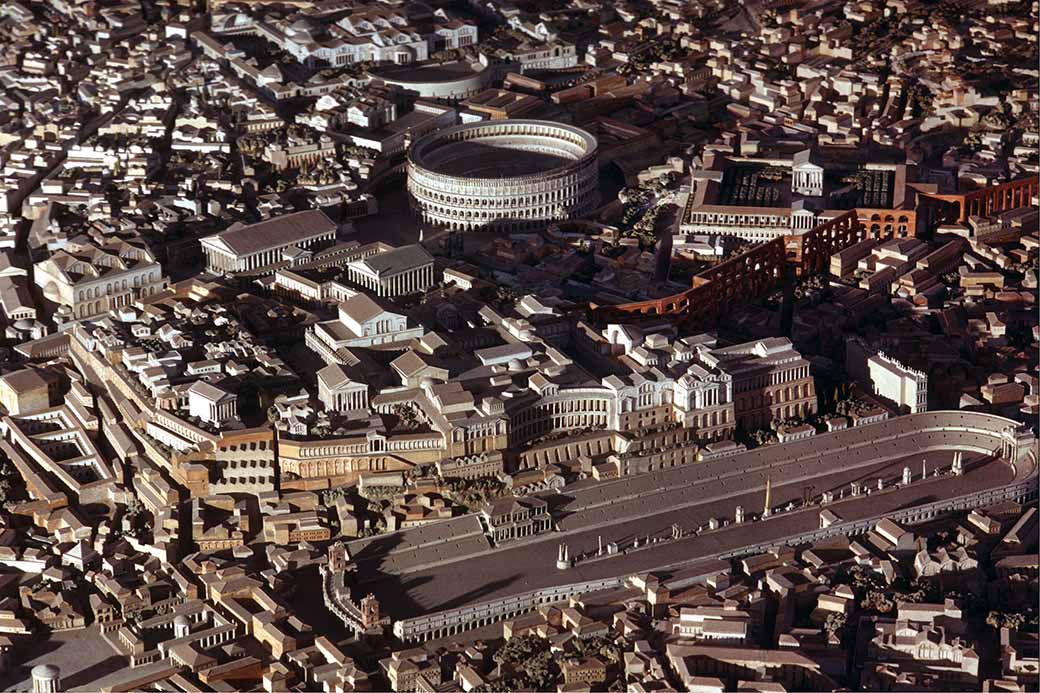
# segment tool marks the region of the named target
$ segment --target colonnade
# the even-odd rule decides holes
[[[434,271],[432,263],[411,269],[405,270],[395,274],[386,276],[381,275],[377,277],[349,266],[347,268],[351,280],[380,296],[400,296],[425,291],[434,284]]]
[[[367,409],[368,405],[367,389],[358,389],[352,391],[335,393],[335,409],[339,411],[345,411]]]
[[[312,238],[299,240],[292,242],[266,248],[251,253],[231,254],[210,246],[203,239],[202,248],[206,257],[206,265],[208,270],[220,272],[240,272],[253,270],[270,265],[281,262],[283,253],[286,249],[292,246],[303,248],[309,248],[320,242],[331,241],[335,239],[335,230]]]

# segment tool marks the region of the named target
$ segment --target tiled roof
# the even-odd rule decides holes
[[[324,213],[318,210],[309,210],[277,217],[254,224],[230,229],[202,240],[216,239],[223,243],[235,255],[248,255],[262,250],[283,247],[321,235],[335,232],[336,226]]]

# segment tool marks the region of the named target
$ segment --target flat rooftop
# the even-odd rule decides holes
[[[31,670],[35,665],[46,664],[58,666],[61,674],[62,691],[98,691],[101,682],[108,677],[129,669],[128,659],[101,634],[97,624],[84,629],[52,632],[41,641],[21,641],[16,647],[14,662],[0,675],[0,689],[15,692],[32,692]]]

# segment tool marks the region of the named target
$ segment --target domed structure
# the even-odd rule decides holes
[[[419,139],[412,145],[408,157],[408,188],[414,210],[425,223],[456,230],[494,229],[514,231],[544,227],[554,220],[587,214],[598,205],[598,145],[594,136],[579,128],[555,122],[532,120],[505,120],[458,125],[434,132]]]
[[[177,638],[184,637],[190,634],[191,621],[184,615],[180,614],[174,618],[173,623],[174,637]]]
[[[34,693],[57,693],[61,690],[60,685],[60,671],[58,667],[50,664],[42,664],[34,667],[31,671],[31,675]]]

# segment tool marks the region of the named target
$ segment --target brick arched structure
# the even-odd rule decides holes
[[[658,299],[608,306],[590,306],[593,319],[598,322],[635,317],[666,315],[678,317],[699,324],[706,324],[716,319],[724,310],[726,305],[758,297],[776,285],[782,277],[786,266],[785,238],[778,238],[757,246],[695,276],[691,288],[681,293]]]
[[[891,228],[887,231],[873,232],[862,222],[857,210],[852,210],[819,225],[803,235],[787,237],[788,259],[794,266],[795,272],[800,276],[824,271],[828,268],[829,259],[832,254],[870,237],[879,238],[891,238],[896,232]]]
[[[889,239],[895,237],[901,238],[913,236],[916,232],[917,214],[915,210],[901,209],[856,208],[856,212],[860,222],[865,228],[868,233],[868,237]]]
[[[980,189],[972,192],[953,194],[919,193],[922,199],[920,205],[927,208],[933,221],[937,220],[941,223],[965,223],[970,216],[989,216],[1004,211],[1029,206],[1034,195],[1040,191],[1040,177],[1032,176],[1026,178]]]
[[[593,319],[600,322],[627,317],[665,315],[681,317],[697,324],[706,324],[716,319],[727,305],[756,298],[780,283],[786,266],[790,265],[796,275],[802,276],[825,271],[832,254],[868,238],[882,240],[913,235],[917,220],[917,212],[908,210],[853,209],[818,225],[806,233],[790,235],[767,242],[695,276],[692,288],[681,293],[659,299],[608,306],[590,306]],[[970,215],[988,215],[1029,205],[1033,196],[1040,190],[1040,177],[1035,176],[967,193],[952,195],[921,193],[921,206],[935,205],[926,214],[938,209],[946,221],[965,222]]]
[[[851,210],[817,226],[805,233],[782,237],[760,244],[737,256],[704,271],[694,277],[691,288],[683,292],[658,299],[607,306],[590,306],[591,318],[597,322],[663,315],[678,317],[698,325],[708,325],[724,313],[727,306],[757,298],[774,288],[781,282],[789,266],[797,277],[825,271],[831,255],[869,237],[890,238],[899,234],[894,227],[875,233],[862,223],[860,210]]]

